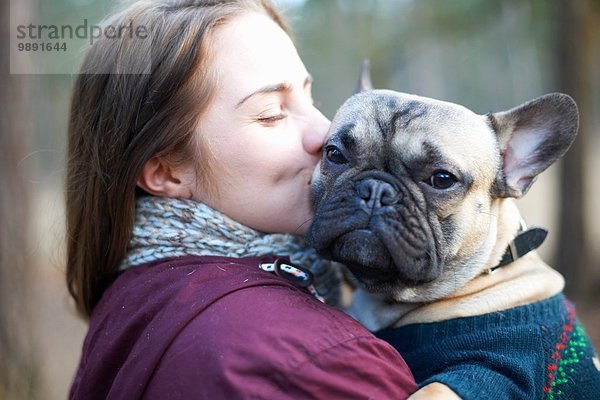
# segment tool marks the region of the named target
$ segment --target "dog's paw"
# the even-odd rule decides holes
[[[409,400],[460,400],[461,398],[453,391],[447,386],[441,383],[435,382],[425,386],[419,390],[409,397]]]

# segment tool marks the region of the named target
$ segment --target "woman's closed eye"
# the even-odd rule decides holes
[[[287,117],[287,113],[284,112],[280,107],[279,109],[275,109],[264,112],[255,117],[255,121],[256,121],[264,125],[273,125]]]

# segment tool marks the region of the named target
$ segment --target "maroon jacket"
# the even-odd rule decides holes
[[[70,394],[70,399],[236,399],[241,398],[264,399],[302,398],[337,399],[403,399],[416,390],[416,384],[404,360],[389,344],[378,339],[347,315],[322,303],[284,279],[257,268],[258,262],[274,262],[274,257],[236,259],[221,257],[183,257],[132,268],[117,279],[105,293],[93,312],[80,363]]]

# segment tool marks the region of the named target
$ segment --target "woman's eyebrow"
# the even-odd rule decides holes
[[[291,90],[292,86],[288,81],[279,83],[267,85],[258,89],[250,94],[246,96],[238,102],[235,108],[238,108],[245,102],[249,99],[257,95],[263,94],[267,94],[277,92],[285,92]]]
[[[235,107],[237,110],[242,104],[255,95],[266,94],[277,92],[288,92],[292,90],[292,84],[288,82],[279,82],[281,83],[272,84],[262,87],[251,93],[240,100]],[[311,75],[308,75],[304,83],[303,88],[312,83],[313,79]]]

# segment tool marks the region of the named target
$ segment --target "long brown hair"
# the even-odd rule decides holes
[[[202,146],[192,146],[194,129],[201,114],[207,107],[215,90],[215,71],[211,71],[212,35],[216,27],[247,11],[256,11],[266,14],[287,32],[286,25],[268,0],[147,0],[136,3],[107,21],[110,26],[143,27],[148,37],[142,38],[130,34],[100,38],[88,50],[74,85],[69,125],[66,188],[67,246],[67,284],[80,312],[87,318],[110,283],[116,278],[118,265],[126,253],[135,217],[136,182],[146,162],[154,156],[198,157],[203,166],[199,172],[199,179],[208,179],[210,160],[202,151]]]

